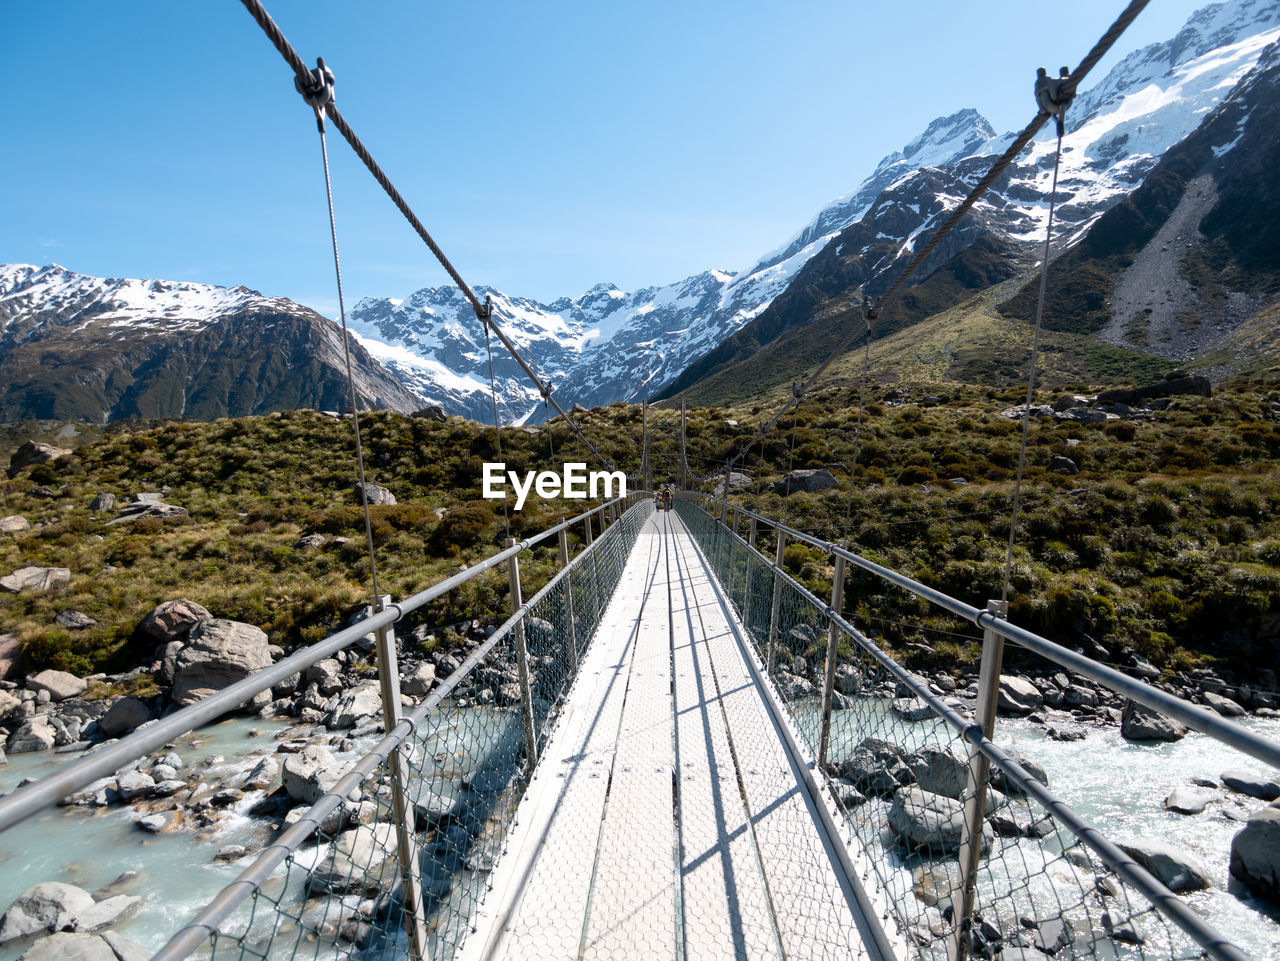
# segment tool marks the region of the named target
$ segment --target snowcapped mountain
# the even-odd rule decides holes
[[[0,419],[50,418],[107,421],[131,416],[208,419],[300,407],[343,409],[347,395],[340,328],[313,311],[286,299],[266,297],[253,290],[157,280],[103,279],[75,273],[55,264],[44,267],[18,264],[0,267]],[[422,403],[359,348],[353,355],[357,390],[366,405],[412,411]]]
[[[741,341],[758,346],[772,338],[758,334],[761,323],[777,331],[795,324],[759,319],[807,268],[805,288],[811,288],[814,259],[829,246],[841,266],[822,283],[883,290],[918,241],[939,225],[1014,138],[998,134],[976,110],[967,109],[931,122],[917,139],[885,157],[854,191],[827,206],[790,240],[738,274],[714,269],[669,285],[627,293],[605,283],[580,296],[544,304],[490,290],[498,321],[531,363],[552,382],[561,403],[599,404],[671,393],[743,349]],[[1193,15],[1174,38],[1132,53],[1071,105],[1063,151],[1056,219],[1065,242],[1078,238],[1109,208],[1139,186],[1167,149],[1190,134],[1255,63],[1262,50],[1280,34],[1280,0],[1235,0],[1205,7]],[[444,287],[421,289],[403,300],[364,299],[351,311],[365,347],[416,392],[451,411],[486,420],[493,419],[482,328],[461,296]],[[985,234],[1027,252],[1042,242],[1056,140],[1049,125],[924,269],[927,273]],[[499,344],[494,345],[493,361],[500,418],[507,422],[542,418],[541,398]],[[792,289],[789,299],[798,323],[815,318],[812,295]],[[1035,110],[1028,77],[1028,117]]]
[[[1140,186],[1168,149],[1192,133],[1257,63],[1263,51],[1280,36],[1280,0],[1236,0],[1209,6],[1192,15],[1174,39],[1133,52],[1068,108],[1055,215],[1055,242],[1059,250],[1078,242],[1100,217]],[[668,397],[717,372],[725,372],[766,345],[818,319],[847,324],[860,286],[873,298],[884,291],[915,254],[917,241],[929,238],[1012,141],[1014,133],[992,138],[990,125],[971,110],[930,124],[937,143],[921,149],[917,143],[885,159],[857,192],[827,207],[782,253],[805,243],[813,249],[789,289],[778,296],[748,325],[695,362],[661,392]],[[1007,263],[1035,258],[1043,241],[1057,140],[1051,123],[998,180],[915,276],[916,284],[953,260],[952,276],[927,293],[908,294],[877,321],[876,336],[888,335],[1009,275]],[[916,155],[942,156],[947,144],[958,144],[956,155],[926,167],[913,160]],[[973,253],[964,264],[953,259],[970,249]],[[1028,80],[1028,117],[1034,109]]]

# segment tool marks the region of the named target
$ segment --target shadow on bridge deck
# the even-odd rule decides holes
[[[593,639],[554,735],[537,769],[493,886],[463,958],[872,958],[862,943],[851,884],[834,852],[841,842],[828,836],[803,777],[805,760],[792,756],[719,587],[678,516],[665,511],[650,518],[633,551],[621,583]]]

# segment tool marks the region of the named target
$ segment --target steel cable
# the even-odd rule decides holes
[[[469,284],[465,281],[332,101],[326,111],[329,118],[411,226],[427,246],[471,305],[478,318],[489,327],[542,394],[566,421],[575,434],[601,463],[612,470],[614,466],[585,435],[579,426],[552,396],[550,388],[536,373],[493,320],[491,302],[481,302]],[[311,83],[311,71],[271,17],[259,0],[240,0],[293,70],[300,86]]]
[[[882,310],[943,240],[1029,143],[1052,114],[1042,109],[1020,133],[1001,156],[898,277],[868,314],[873,322]],[[1105,55],[1147,4],[1150,0],[1132,0],[1067,79],[1062,89],[1065,97],[1073,96],[1078,86],[1097,63]],[[731,469],[777,422],[780,418],[803,394],[807,393],[832,363],[852,345],[861,328],[856,328],[848,334],[805,382],[798,394],[787,400],[767,424],[756,433],[729,463],[726,469]],[[831,318],[832,324],[848,318],[853,311],[841,311]],[[872,336],[869,327],[866,336]]]

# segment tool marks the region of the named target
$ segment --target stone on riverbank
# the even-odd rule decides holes
[[[921,849],[933,856],[953,853],[959,850],[964,831],[964,806],[962,802],[925,791],[913,786],[898,791],[894,796],[888,817],[888,825],[900,842],[910,850]],[[983,851],[990,847],[993,837],[990,825],[983,824]]]
[[[71,928],[79,914],[94,907],[94,900],[91,894],[76,886],[59,882],[47,882],[31,887],[14,901],[0,918],[0,944],[31,936],[42,931],[52,932]]]
[[[188,642],[176,656],[172,700],[183,706],[194,703],[272,664],[266,634],[256,627],[245,623],[220,619],[202,620],[191,629]]]
[[[1014,676],[1000,675],[997,703],[997,713],[1004,715],[1024,716],[1043,704],[1043,697],[1035,685],[1025,678]]]
[[[1280,808],[1268,806],[1250,817],[1243,829],[1235,835],[1232,841],[1229,868],[1231,875],[1240,880],[1255,894],[1275,900],[1280,899]]]
[[[388,859],[395,856],[396,846],[395,825],[387,823],[373,825],[365,825],[343,832],[334,843],[328,855],[310,872],[310,883],[315,890],[337,894],[356,893],[376,893],[383,888],[383,866]]]
[[[1126,740],[1143,741],[1161,741],[1170,742],[1182,739],[1187,734],[1187,728],[1177,721],[1139,704],[1131,700],[1127,700],[1122,711],[1121,720],[1121,734]]]
[[[1240,771],[1228,771],[1220,774],[1220,779],[1229,790],[1261,800],[1270,802],[1280,799],[1280,784],[1264,776],[1252,774]]]
[[[1175,893],[1194,891],[1210,888],[1211,882],[1207,869],[1200,861],[1182,849],[1157,841],[1147,840],[1142,841],[1118,842],[1118,846]]]

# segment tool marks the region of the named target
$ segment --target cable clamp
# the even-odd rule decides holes
[[[317,67],[305,75],[295,75],[295,88],[319,116],[334,99],[334,74],[325,64],[323,57],[317,59]]]
[[[484,303],[475,307],[475,311],[477,318],[487,325],[491,322],[493,311],[493,306],[490,294],[486,295]]]

